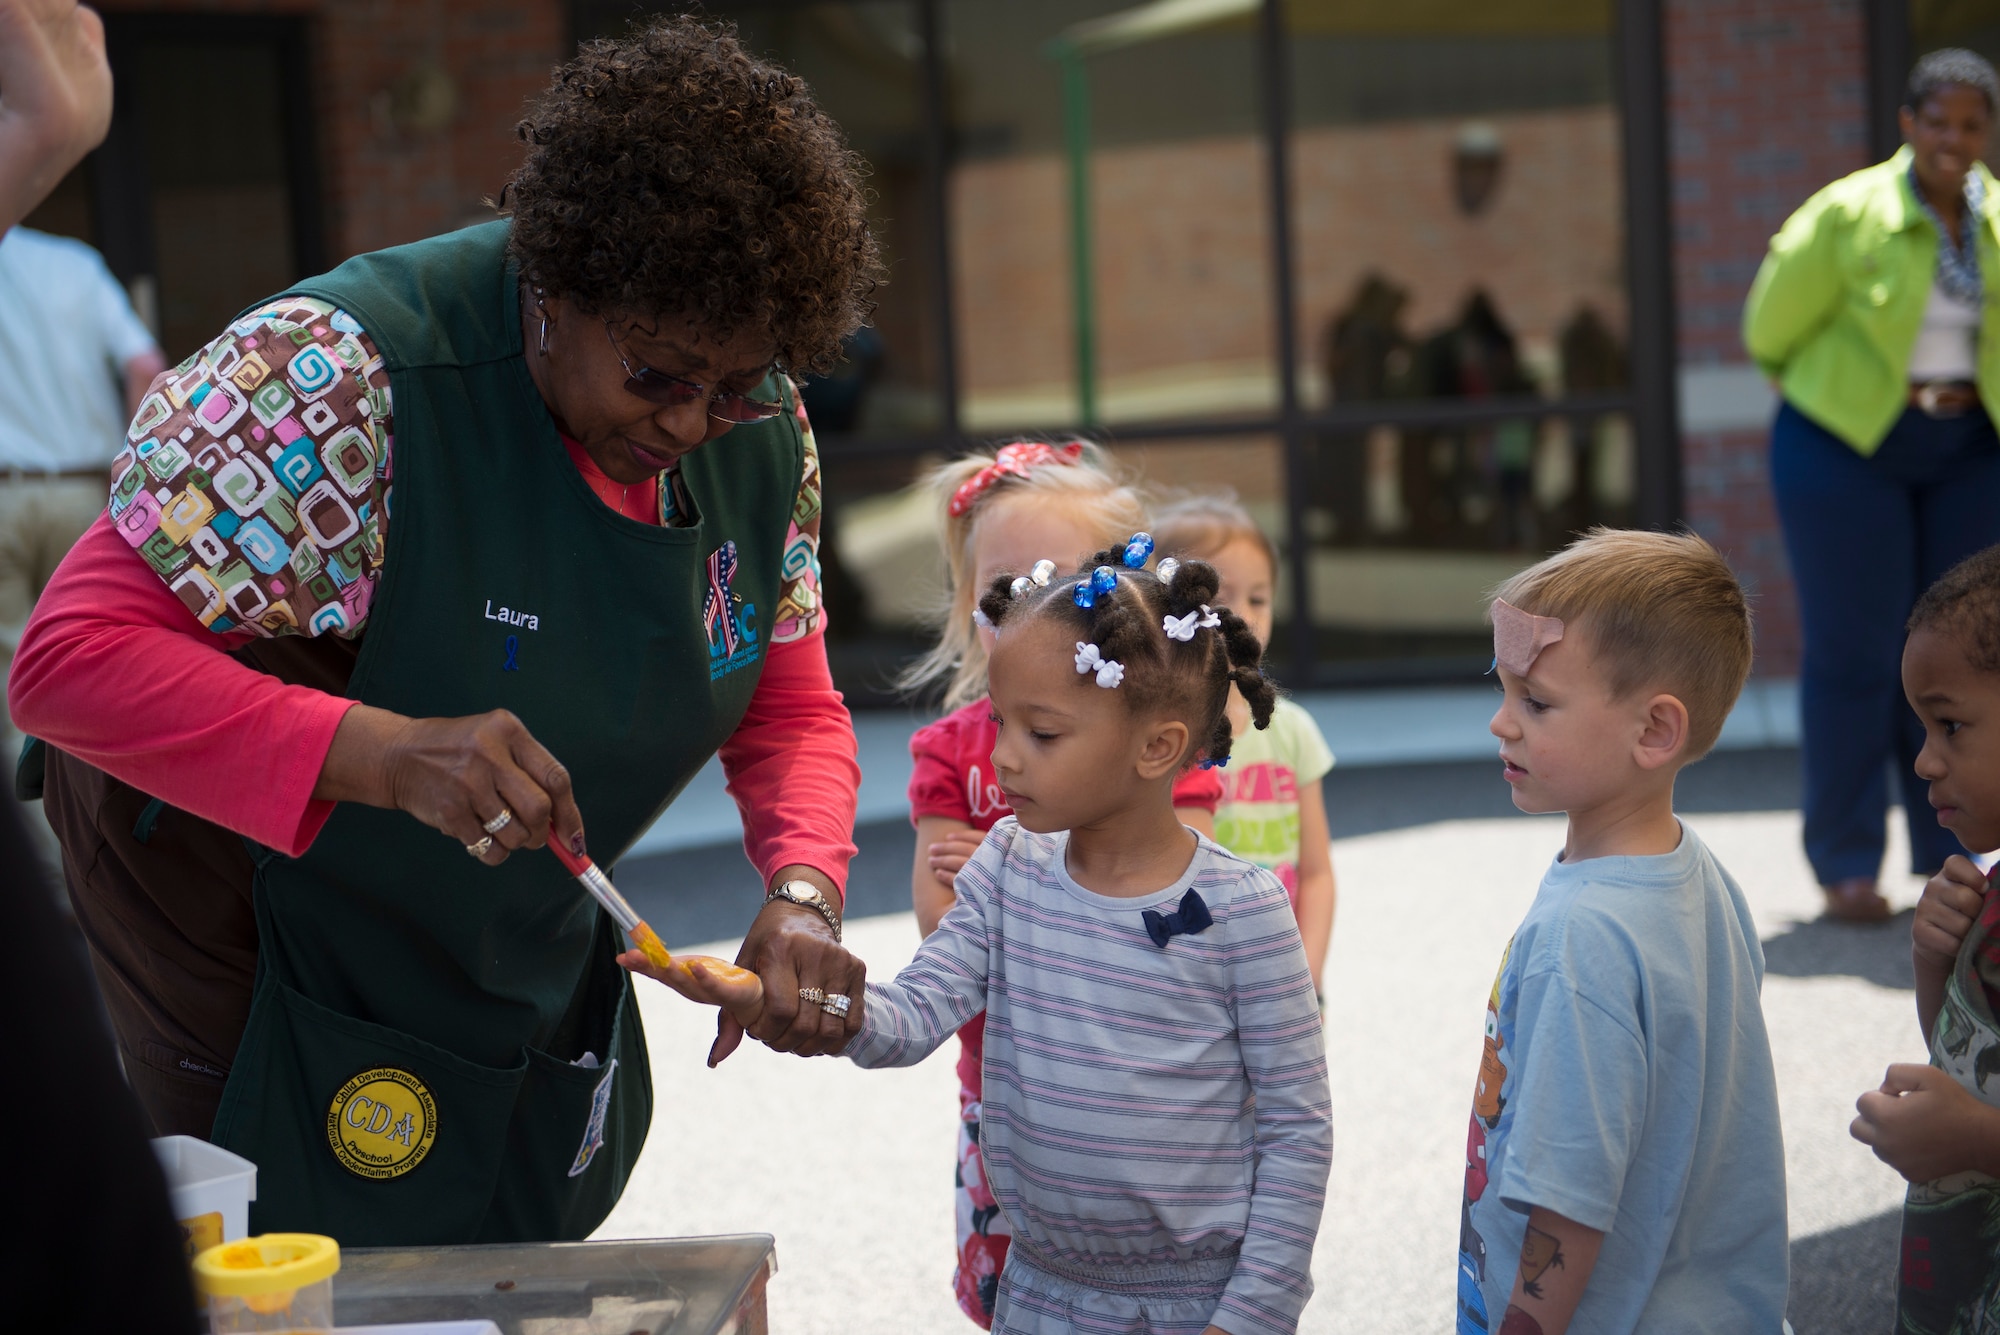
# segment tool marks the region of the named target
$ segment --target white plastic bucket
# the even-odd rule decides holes
[[[179,1135],[155,1139],[151,1143],[169,1184],[173,1212],[182,1233],[188,1259],[210,1246],[243,1238],[248,1234],[248,1204],[256,1198],[256,1165],[200,1138]]]

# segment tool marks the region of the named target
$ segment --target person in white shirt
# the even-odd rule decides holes
[[[0,738],[6,734],[5,683],[16,646],[34,605],[61,559],[106,506],[109,464],[148,385],[167,365],[153,337],[96,251],[81,242],[16,226],[0,235]]]

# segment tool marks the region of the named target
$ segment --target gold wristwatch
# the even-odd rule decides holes
[[[832,930],[838,944],[842,939],[842,924],[840,918],[823,893],[810,882],[794,878],[771,888],[765,901],[767,905],[774,900],[781,900],[816,911],[824,918]]]

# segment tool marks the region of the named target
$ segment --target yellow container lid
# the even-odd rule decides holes
[[[272,1233],[211,1246],[196,1256],[192,1264],[197,1289],[206,1296],[246,1297],[294,1290],[331,1278],[340,1268],[339,1245],[335,1239],[320,1235],[297,1233]]]

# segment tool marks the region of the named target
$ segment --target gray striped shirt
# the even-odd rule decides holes
[[[1292,1332],[1312,1289],[1309,1264],[1323,1206],[1332,1138],[1322,1027],[1299,933],[1285,892],[1275,877],[1203,839],[1183,877],[1164,890],[1139,898],[1112,898],[1083,889],[1065,870],[1068,834],[1037,835],[1002,819],[957,876],[957,903],[894,982],[868,984],[862,1029],[845,1054],[866,1067],[911,1065],[925,1058],[971,1016],[986,1010],[982,1144],[988,1181],[1020,1247],[1065,1273],[1102,1271],[1114,1282],[1123,1269],[1228,1257],[1234,1264],[1213,1320],[1236,1335]],[[1156,946],[1143,928],[1141,910],[1173,911],[1190,888],[1198,892],[1215,919],[1209,929]]]

